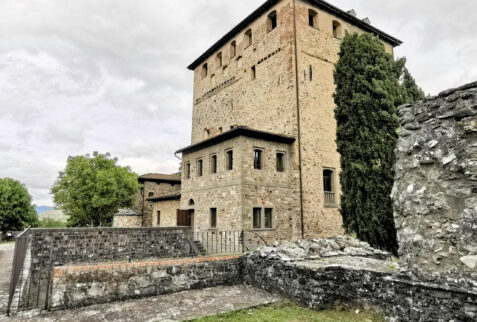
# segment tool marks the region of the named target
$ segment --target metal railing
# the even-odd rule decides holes
[[[324,194],[325,199],[324,200],[325,205],[334,205],[336,204],[335,199],[335,192],[331,192],[325,191]]]
[[[11,311],[11,307],[15,293],[19,284],[22,285],[23,272],[25,260],[30,240],[30,226],[27,229],[16,237],[12,268],[10,283],[8,300],[7,307],[7,315],[9,316]],[[19,298],[21,295],[21,289],[19,292]]]
[[[57,266],[115,261],[132,261],[157,258],[174,258],[203,256],[219,254],[234,254],[243,253],[254,250],[260,246],[267,245],[267,241],[261,235],[254,231],[231,230],[229,231],[211,230],[196,232],[184,230],[135,229],[117,230],[108,228],[98,233],[90,229],[49,230],[33,229],[28,229],[17,237],[16,241],[8,303],[7,314],[10,314],[14,296],[18,293],[18,305],[17,310],[36,309],[50,309],[53,268]],[[29,268],[25,263],[25,258],[31,253]]]

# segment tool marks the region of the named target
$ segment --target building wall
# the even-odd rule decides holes
[[[299,214],[296,195],[292,193],[290,181],[294,174],[290,166],[290,145],[243,137],[238,137],[231,140],[183,156],[183,170],[186,163],[191,162],[191,179],[186,179],[184,170],[183,172],[181,198],[181,209],[194,209],[194,230],[199,231],[210,229],[210,208],[217,208],[217,230],[233,230],[252,229],[252,207],[273,208],[273,229],[259,229],[266,235],[274,236],[272,239],[291,238],[294,220]],[[263,149],[263,170],[253,170],[253,151],[257,148]],[[285,152],[287,161],[285,173],[276,172],[276,151]],[[228,148],[234,150],[234,170],[225,170],[225,152]],[[210,174],[210,157],[214,153],[218,158],[218,174]],[[204,160],[204,173],[202,177],[197,177],[197,161],[200,157]],[[194,206],[189,206],[189,199],[194,199]]]
[[[141,227],[142,225],[142,215],[134,216],[118,216],[116,214],[113,218],[113,223],[112,227],[117,228],[128,228]]]
[[[161,195],[171,192],[180,191],[180,183],[174,184],[166,183],[162,182],[146,181],[141,185],[144,189],[144,199],[140,192],[137,193],[135,200],[135,205],[131,208],[136,211],[143,214],[143,226],[148,227],[154,226],[153,223],[155,223],[153,215],[153,208],[154,202],[147,200],[149,198],[149,193],[153,194],[152,198]]]
[[[152,227],[177,227],[177,210],[180,209],[180,200],[165,200],[167,201],[154,202],[152,206]],[[160,211],[160,221],[158,225],[158,222],[158,211]]]

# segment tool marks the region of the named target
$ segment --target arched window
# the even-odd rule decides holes
[[[244,48],[246,48],[252,45],[252,39],[253,41],[252,35],[252,31],[253,30],[249,29],[245,32],[244,39]]]
[[[219,52],[216,57],[215,62],[217,68],[223,67],[222,66],[222,52]]]
[[[273,30],[277,27],[277,15],[276,11],[272,11],[268,16],[267,21],[267,31],[269,32]]]
[[[231,45],[230,46],[230,58],[234,58],[236,55],[236,41],[232,41]]]
[[[309,9],[308,12],[309,26],[313,27],[314,28],[318,28],[318,13],[315,11],[311,9]]]
[[[208,73],[208,66],[206,62],[202,67],[201,74],[202,79],[205,79],[203,78],[207,77]]]
[[[190,199],[188,203],[189,206],[194,206],[195,204],[194,200],[192,199]]]
[[[341,39],[342,37],[342,28],[341,24],[337,21],[333,21],[332,25],[333,31],[333,37],[336,38]]]

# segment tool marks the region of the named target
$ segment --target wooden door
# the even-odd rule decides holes
[[[190,227],[192,222],[191,218],[193,213],[193,209],[191,214],[191,210],[177,210],[177,226],[182,227]]]

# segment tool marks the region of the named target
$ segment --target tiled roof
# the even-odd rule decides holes
[[[149,174],[142,175],[138,177],[139,182],[150,181],[161,182],[180,183],[181,181],[180,173],[170,174],[149,173]]]
[[[180,200],[181,193],[180,190],[178,191],[170,192],[159,195],[154,197],[148,198],[145,200],[154,202],[158,201],[175,200]]]
[[[347,12],[336,7],[322,0],[303,0],[325,11],[342,19],[347,22],[373,34],[377,35],[382,39],[388,42],[394,46],[398,46],[402,44],[402,41],[388,34],[369,24]],[[268,0],[237,25],[230,31],[213,45],[191,64],[188,69],[193,70],[216,51],[220,48],[244,29],[256,19],[280,1],[281,0]]]
[[[270,141],[289,144],[293,143],[296,139],[294,137],[285,135],[278,134],[257,130],[242,126],[240,126],[233,129],[218,135],[195,144],[189,146],[179,150],[175,153],[188,153],[196,151],[231,139],[239,136],[243,136],[255,138]]]

